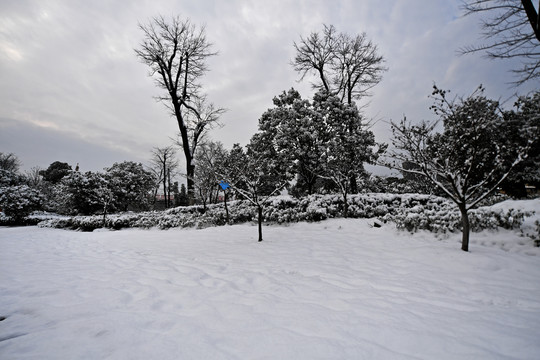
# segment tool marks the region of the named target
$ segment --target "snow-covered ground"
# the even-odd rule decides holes
[[[460,251],[460,234],[439,238],[424,232],[413,235],[397,231],[389,224],[380,228],[370,227],[373,221],[364,219],[336,219],[315,223],[264,227],[264,242],[258,244],[256,227],[248,224],[198,230],[193,229],[98,231],[87,233],[34,227],[20,228],[0,228],[0,316],[5,317],[0,323],[0,359],[540,359],[540,249],[532,247],[528,240],[511,231],[472,233],[471,253]]]

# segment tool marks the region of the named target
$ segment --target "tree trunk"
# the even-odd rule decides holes
[[[159,184],[155,187],[154,191],[152,203],[153,208],[155,209],[156,200],[157,198],[157,194],[159,190]]]
[[[195,185],[194,181],[195,165],[191,165],[191,158],[189,162],[187,165],[187,187],[188,199],[189,205],[194,205],[195,203]]]
[[[469,242],[470,228],[470,224],[467,211],[466,206],[465,204],[458,204],[459,209],[461,213],[462,219],[462,245],[461,249],[464,251],[468,252]]]
[[[164,168],[163,185],[163,192],[165,203],[165,208],[168,208],[167,193],[166,176],[166,166],[164,162]]]
[[[263,241],[262,234],[262,229],[263,213],[263,209],[261,205],[259,205],[257,206],[258,212],[258,233],[259,237],[258,240],[259,242]]]
[[[347,218],[348,216],[348,202],[347,195],[346,191],[343,195],[344,205],[344,213],[343,211],[344,218]]]
[[[358,187],[357,182],[356,175],[351,175],[350,180],[350,190],[351,194],[357,194],[358,192]]]
[[[529,22],[537,40],[540,41],[540,29],[539,25],[540,19],[540,9],[539,7],[539,12],[537,12],[532,2],[532,0],[522,0],[521,2],[529,20]]]
[[[224,204],[226,215],[226,221],[228,225],[229,223],[229,213],[227,203],[227,192],[225,189],[224,194]]]
[[[170,168],[169,168],[167,173],[168,181],[168,185],[167,183],[168,188],[167,197],[167,201],[168,207],[171,207],[172,204],[171,199],[171,189],[170,172]]]

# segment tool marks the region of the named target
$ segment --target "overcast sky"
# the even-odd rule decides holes
[[[210,72],[203,79],[210,101],[229,110],[222,118],[223,128],[211,131],[211,137],[229,147],[236,142],[245,145],[256,131],[259,117],[272,105],[272,98],[293,86],[306,98],[311,98],[313,92],[308,81],[298,83],[299,77],[289,64],[295,53],[292,43],[314,31],[321,31],[323,24],[333,24],[339,31],[354,35],[364,32],[377,45],[389,69],[375,90],[364,113],[379,121],[372,127],[378,142],[388,142],[390,134],[389,120],[399,120],[405,115],[412,120],[431,119],[429,95],[434,83],[459,95],[468,95],[480,84],[486,86],[486,96],[512,103],[514,93],[526,94],[538,85],[528,84],[516,89],[508,84],[515,79],[509,71],[517,63],[488,60],[479,55],[458,56],[458,48],[481,42],[478,17],[463,17],[459,0],[294,0],[289,1],[207,0],[138,0],[132,1],[80,0],[0,0],[0,152],[14,152],[23,163],[23,170],[36,166],[44,168],[56,160],[79,165],[82,171],[103,169],[119,161],[128,160],[147,163],[153,147],[170,145],[178,130],[175,120],[170,117],[165,107],[153,99],[160,91],[149,76],[147,67],[133,54],[143,36],[137,25],[156,15],[189,17],[194,23],[206,26],[207,37],[220,54],[209,61]]]

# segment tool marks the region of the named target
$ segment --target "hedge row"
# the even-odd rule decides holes
[[[348,216],[352,218],[378,218],[384,221],[393,221],[399,229],[410,231],[426,230],[441,233],[458,231],[461,227],[461,218],[456,206],[447,199],[421,194],[377,194],[351,195],[348,199]],[[223,204],[216,204],[205,207],[200,206],[180,207],[161,212],[128,213],[108,215],[105,219],[101,216],[78,216],[63,218],[49,219],[41,222],[38,226],[92,231],[97,228],[121,229],[130,227],[167,229],[174,227],[198,227],[219,226],[227,224],[226,213]],[[265,204],[263,214],[266,223],[287,223],[305,221],[319,221],[329,218],[341,217],[344,209],[342,196],[334,195],[313,195],[300,199],[284,196],[272,198]],[[493,210],[489,208],[479,208],[470,212],[471,229],[475,231],[500,227],[510,229],[518,228],[525,217],[531,214],[518,210]],[[256,221],[256,209],[247,201],[234,201],[229,203],[229,224],[235,224]]]

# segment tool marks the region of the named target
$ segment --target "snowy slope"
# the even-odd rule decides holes
[[[522,245],[506,246],[516,251],[505,251],[491,243],[518,244],[522,239],[510,232],[472,234],[471,254],[459,250],[459,233],[439,240],[429,233],[410,234],[397,231],[388,225],[372,228],[369,220],[334,219],[318,223],[264,227],[265,242],[256,243],[256,228],[249,224],[199,230],[190,229],[105,231],[88,233],[34,228],[0,228],[0,315],[7,318],[0,322],[0,359],[540,359],[540,255],[538,249]]]

